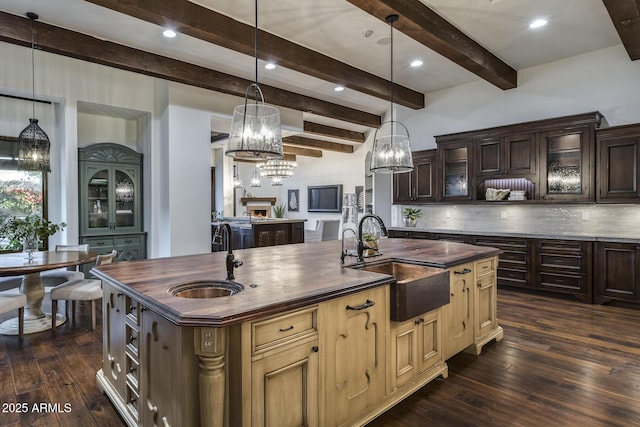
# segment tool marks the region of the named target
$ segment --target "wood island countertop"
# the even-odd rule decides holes
[[[235,269],[235,281],[243,285],[245,290],[237,294],[218,298],[195,299],[172,296],[168,291],[178,285],[205,280],[224,280],[226,276],[226,252],[221,252],[116,263],[92,269],[92,273],[133,297],[177,325],[223,327],[309,305],[396,281],[392,276],[350,268],[356,264],[354,257],[346,257],[344,266],[340,264],[341,240],[234,250],[235,258],[243,260],[243,265]],[[377,244],[382,255],[365,259],[365,265],[390,259],[401,260],[434,267],[445,268],[497,255],[500,249],[443,241],[384,238]]]

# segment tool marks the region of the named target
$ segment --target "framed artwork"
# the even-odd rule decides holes
[[[292,189],[288,190],[288,211],[293,212],[298,212],[299,210],[299,190],[297,189],[290,190]]]

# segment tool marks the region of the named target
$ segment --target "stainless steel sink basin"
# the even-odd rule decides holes
[[[447,304],[450,300],[449,279],[449,272],[443,269],[394,261],[388,261],[367,265],[357,268],[367,271],[391,275],[398,281],[391,285],[390,297],[391,301],[391,320],[398,321],[404,321]]]
[[[184,298],[215,298],[228,296],[236,294],[242,291],[245,287],[241,284],[236,282],[225,280],[203,280],[182,284],[174,287],[169,290],[169,292],[172,296]]]

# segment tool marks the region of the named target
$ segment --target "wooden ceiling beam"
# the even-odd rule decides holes
[[[351,142],[364,143],[366,139],[366,135],[363,133],[321,124],[312,122],[304,121],[303,126],[304,133],[336,138],[351,141]]]
[[[254,46],[254,27],[235,20],[232,18],[186,0],[176,0],[160,2],[156,0],[86,0],[89,2],[164,27],[171,25],[179,32],[253,57],[255,53]],[[258,55],[260,59],[276,62],[281,66],[336,84],[386,100],[390,100],[389,81],[267,32],[259,29],[259,46]],[[394,85],[394,102],[413,109],[420,109],[425,107],[424,94],[399,85]]]
[[[295,146],[283,145],[283,148],[285,156],[290,155],[297,155],[317,158],[321,158],[323,156],[321,150],[311,149],[307,148],[303,148]]]
[[[343,153],[353,153],[355,148],[351,145],[338,143],[322,140],[314,139],[296,135],[283,138],[283,144],[299,146],[304,147],[310,147],[325,150],[333,151]]]
[[[624,46],[631,60],[635,60],[640,59],[640,0],[603,0],[604,4]]]
[[[49,52],[104,65],[237,96],[244,98],[245,92],[251,81],[206,68],[121,45],[37,21],[35,27],[37,48]],[[270,104],[319,115],[374,128],[380,126],[381,122],[380,116],[266,85],[260,85],[265,97]],[[28,18],[0,12],[0,41],[26,46],[31,46],[31,24]]]
[[[384,21],[387,16],[397,14],[401,18],[394,24],[395,28],[429,48],[498,87],[504,90],[517,87],[517,71],[508,65],[440,16],[420,1],[394,0],[346,0],[372,15]]]

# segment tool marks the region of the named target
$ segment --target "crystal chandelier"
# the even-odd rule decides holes
[[[390,120],[383,123],[375,132],[373,150],[371,158],[371,165],[370,170],[377,173],[395,173],[408,172],[413,170],[413,165],[409,135],[407,129],[402,123],[394,121],[394,94],[393,71],[393,23],[398,20],[398,15],[391,15],[386,17],[386,22],[390,24],[391,30],[391,75],[390,82],[391,88],[390,92],[391,96]]]
[[[234,111],[229,136],[226,155],[235,158],[249,160],[260,160],[270,158],[283,158],[282,134],[279,109],[265,104],[263,95],[258,83],[258,15],[257,0],[255,0],[255,31],[254,38],[255,60],[255,82],[247,87],[244,100],[244,104],[237,106]],[[252,88],[255,94],[255,102],[250,104],[248,100]]]
[[[29,125],[22,130],[18,137],[18,170],[50,172],[50,141],[47,135],[38,125],[38,120],[34,118],[29,118]],[[35,22],[38,18],[38,15],[32,12],[28,12],[27,16],[32,22],[31,36],[32,36],[31,50],[32,68],[32,117],[35,117],[35,77],[34,54],[35,49],[34,34],[34,28]]]
[[[271,178],[275,177],[286,178],[291,177],[295,168],[297,167],[297,163],[293,161],[277,159],[270,159],[265,162],[258,163],[256,167],[262,177],[267,177]]]
[[[282,186],[283,182],[283,181],[282,177],[278,176],[274,176],[271,180],[271,186]]]

